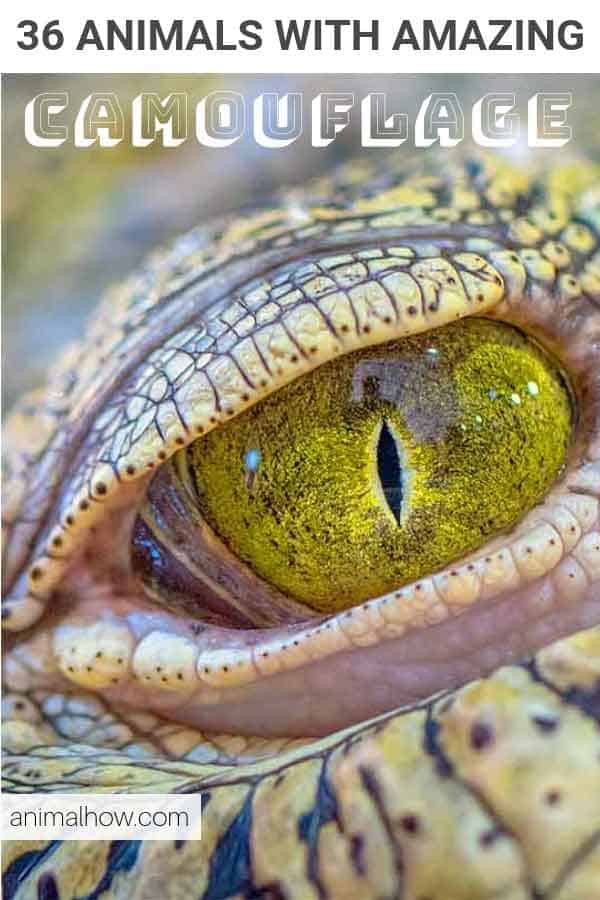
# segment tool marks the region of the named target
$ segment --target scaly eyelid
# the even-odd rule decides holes
[[[128,485],[135,494],[135,481],[184,445],[325,360],[341,353],[442,325],[466,315],[492,310],[504,297],[504,280],[499,267],[524,273],[512,282],[525,281],[524,268],[499,251],[489,253],[497,259],[494,265],[478,253],[461,247],[439,249],[417,241],[403,247],[399,239],[392,246],[331,257],[335,280],[315,263],[291,264],[262,284],[251,283],[223,313],[176,334],[146,358],[141,369],[113,395],[90,425],[77,460],[77,473],[60,487],[59,466],[70,464],[66,446],[58,456],[50,442],[45,458],[54,468],[52,484],[40,483],[49,504],[54,490],[60,497],[46,511],[49,520],[38,539],[38,549],[28,569],[14,585],[8,585],[4,627],[18,631],[37,620],[75,555],[80,552],[88,533],[113,506],[128,502]],[[22,531],[35,531],[41,513],[34,489],[24,497]],[[28,504],[34,504],[33,525],[27,519]],[[66,442],[67,432],[57,435],[58,441]]]

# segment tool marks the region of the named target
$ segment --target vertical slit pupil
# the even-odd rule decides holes
[[[382,489],[388,505],[399,525],[400,521],[403,495],[402,490],[402,470],[396,442],[387,422],[384,420],[380,431],[377,449],[377,464],[379,477]]]

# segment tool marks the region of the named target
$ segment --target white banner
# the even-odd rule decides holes
[[[0,797],[2,812],[1,840],[199,840],[201,835],[202,794],[173,795],[155,794],[14,794],[2,793]]]
[[[582,1],[565,4],[563,0],[503,0],[502,4],[433,0],[426,4],[389,4],[389,0],[329,2],[310,0],[285,5],[271,0],[259,0],[243,5],[237,0],[221,0],[220,4],[168,6],[155,0],[129,0],[128,4],[94,0],[75,8],[70,0],[30,0],[25,4],[6,1],[0,15],[0,46],[3,72],[19,73],[77,72],[264,73],[442,73],[446,72],[599,73],[600,10],[597,4]]]

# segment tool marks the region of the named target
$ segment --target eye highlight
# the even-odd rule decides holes
[[[508,324],[482,319],[468,319],[437,330],[348,355],[328,363],[287,386],[182,451],[196,491],[200,514],[233,554],[272,587],[320,612],[338,611],[421,578],[481,546],[487,539],[514,524],[544,495],[565,464],[572,432],[573,414],[570,392],[557,365],[536,342]]]

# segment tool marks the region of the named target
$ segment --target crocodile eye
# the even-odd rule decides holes
[[[192,233],[154,260],[101,307],[81,356],[49,388],[47,406],[24,406],[11,421],[18,451],[11,456],[14,488],[7,514],[5,627],[26,630],[49,613],[38,633],[47,641],[48,672],[128,706],[221,734],[319,735],[467,681],[598,621],[600,570],[600,320],[598,171],[582,165],[539,177],[492,160],[476,171],[457,162],[441,174],[383,171],[364,182],[354,166],[306,193],[285,195],[281,205]],[[42,447],[38,465],[31,466],[31,442]]]
[[[321,613],[341,610],[414,581],[481,547],[489,538],[517,522],[545,494],[564,466],[571,438],[573,415],[570,391],[556,362],[531,338],[508,324],[482,319],[468,319],[432,332],[337,358],[292,383],[178,453],[173,465],[186,471],[200,515],[231,552],[271,587]]]

